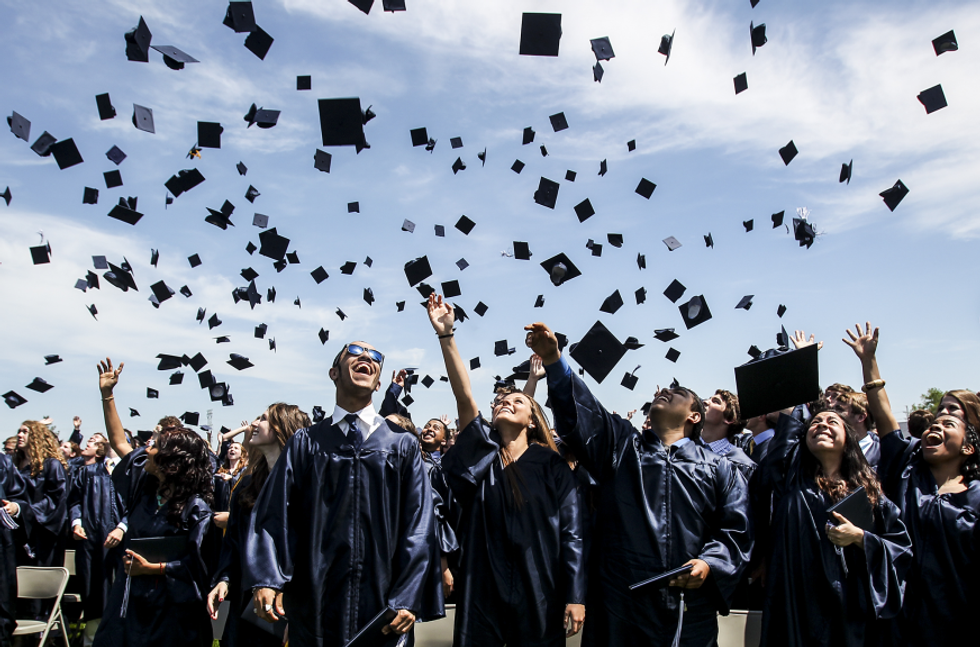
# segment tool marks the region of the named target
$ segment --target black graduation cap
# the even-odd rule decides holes
[[[454,175],[460,171],[466,169],[466,166],[459,156],[456,161],[453,163],[452,168]]]
[[[752,361],[734,369],[740,407],[742,415],[745,419],[816,400],[820,393],[817,345],[810,345],[799,349]]]
[[[460,258],[456,263],[457,267],[462,271],[469,267],[469,263],[464,259],[466,258]]]
[[[617,248],[621,248],[623,244],[624,240],[622,234],[614,233],[607,233],[607,241],[613,246]]]
[[[413,234],[416,226],[415,223],[407,219],[406,218],[403,222],[401,229],[402,231],[406,231]]]
[[[39,377],[35,377],[31,383],[25,386],[26,388],[42,393],[46,392],[55,387]]]
[[[318,104],[322,142],[322,146],[338,146],[347,145],[362,146],[365,140],[363,129],[363,117],[359,98],[318,99]]]
[[[441,290],[444,297],[449,298],[462,295],[458,280],[452,280],[447,282],[443,282],[441,285]]]
[[[757,346],[751,345],[747,352],[753,359],[757,359],[761,356],[762,352]]]
[[[464,235],[468,235],[472,230],[475,226],[476,223],[463,214],[459,219],[455,225],[455,228],[462,232]]]
[[[221,136],[223,129],[220,123],[212,122],[199,122],[197,124],[197,146],[204,148],[212,148],[221,149]]]
[[[134,113],[132,119],[134,126],[139,130],[153,134],[155,133],[155,129],[152,109],[134,103]]]
[[[579,222],[583,222],[596,213],[589,199],[587,198],[574,207],[575,212]]]
[[[672,347],[670,347],[667,352],[665,356],[666,359],[674,363],[679,359],[681,352]]]
[[[639,379],[632,373],[626,373],[623,378],[620,385],[632,391],[635,387]]]
[[[522,141],[522,145],[526,145],[533,142],[535,138],[535,132],[531,126],[524,128],[523,133]]]
[[[709,232],[708,234],[703,236],[706,247],[711,248],[713,248],[713,238],[711,233]]]
[[[146,398],[151,399],[159,399],[159,391],[153,388],[147,387],[146,392]]]
[[[428,138],[427,129],[424,127],[423,127],[410,130],[410,135],[413,147],[422,146],[426,145]]]
[[[167,67],[174,70],[180,70],[184,68],[185,64],[190,63],[197,63],[199,61],[176,47],[172,46],[151,46],[151,48],[159,52],[163,55],[163,60]]]
[[[681,298],[686,290],[685,286],[675,279],[671,283],[663,293],[668,299],[675,303]]]
[[[223,23],[237,33],[252,32],[256,27],[252,3],[249,1],[233,0],[229,3]]]
[[[562,34],[561,25],[561,14],[529,13],[523,13],[519,55],[546,56],[558,56],[560,39]]]
[[[149,52],[152,35],[141,15],[137,26],[126,32],[124,36],[126,44],[126,56],[129,61],[140,62],[149,62]]]
[[[479,357],[475,357],[470,360],[470,371],[475,370],[479,368],[481,366]]]
[[[113,170],[104,173],[104,179],[107,189],[118,187],[123,185],[120,170]]]
[[[570,355],[592,378],[601,383],[622,357],[628,351],[600,321],[596,321],[592,327],[570,351]]]
[[[312,86],[311,75],[298,75],[296,81],[296,87],[298,91],[311,90]]]
[[[733,79],[735,92],[736,95],[748,89],[747,75],[744,72],[739,74]]]
[[[434,226],[434,232],[437,237],[445,237],[445,226],[438,224]]]
[[[853,159],[851,161],[842,165],[839,178],[839,183],[844,183],[845,181],[849,184],[851,177],[852,177]]]
[[[518,159],[514,163],[510,169],[519,175],[523,169],[525,165],[522,161]]]
[[[597,61],[593,68],[594,82],[601,82],[602,78],[604,74],[604,70],[601,64]]]
[[[328,278],[328,274],[322,265],[311,272],[311,276],[318,285],[320,284]]]
[[[677,249],[683,245],[673,236],[669,236],[662,241],[667,247],[669,251],[673,251]]]
[[[581,272],[563,252],[544,261],[540,264],[550,276],[552,283],[558,286],[576,277],[581,276]]]
[[[6,118],[11,131],[16,137],[21,139],[26,142],[29,141],[31,122],[27,119],[15,111],[12,111],[12,115]]]
[[[174,291],[167,286],[163,280],[162,280],[150,286],[150,288],[156,298],[158,303],[162,303],[174,295]]]
[[[883,199],[890,211],[893,211],[909,192],[909,190],[899,178],[893,186],[879,194]]]
[[[206,309],[202,307],[199,307],[196,315],[196,319],[199,323],[204,321],[204,320],[206,316]]]
[[[207,365],[208,362],[202,353],[198,352],[194,357],[190,358],[187,363],[196,372],[200,372],[203,367]],[[210,375],[210,372],[207,373]]]
[[[495,342],[494,350],[494,354],[498,357],[514,353],[517,350],[513,348],[508,348],[507,340],[500,340]]]
[[[658,52],[666,57],[665,60],[665,67],[669,60],[676,31],[676,29],[669,35],[665,34],[662,37]]]
[[[795,157],[799,153],[792,139],[787,145],[779,149],[779,154],[785,165],[788,165]]]
[[[260,275],[250,267],[241,270],[240,275],[247,281],[252,281]]]
[[[290,240],[279,235],[276,228],[275,227],[259,232],[260,245],[259,254],[278,261],[283,260],[289,245]]]
[[[29,248],[32,257],[32,261],[34,265],[49,263],[51,251],[50,244],[47,244]]]
[[[477,154],[478,160],[479,158],[481,162],[481,166],[485,166],[487,152],[486,147],[482,152]]]
[[[534,195],[534,199],[536,203],[549,208],[554,209],[557,200],[559,188],[559,184],[542,176],[539,182],[539,186]]]
[[[355,201],[356,202],[352,202],[348,203],[348,213],[359,213],[359,202]]]
[[[14,391],[9,391],[2,395],[6,404],[9,408],[13,409],[26,403],[28,401]]]
[[[276,298],[276,291],[274,287],[270,287],[267,291],[267,301],[271,303],[271,302],[275,302]]]
[[[647,199],[650,199],[657,185],[653,183],[645,178],[642,178],[635,190],[636,193]],[[601,176],[604,173],[600,173]]]
[[[920,92],[917,97],[920,102],[925,108],[927,114],[934,112],[947,106],[948,104],[940,84]]]
[[[790,338],[784,326],[781,326],[781,330],[776,336],[776,343],[779,348],[784,349],[788,348],[790,342]]]
[[[318,336],[320,340],[323,346],[329,339],[329,331],[328,331],[321,327],[320,331],[318,332]]]
[[[240,162],[236,164],[236,168],[237,170],[241,176],[245,176],[246,175],[248,170],[245,164],[241,162]]]
[[[35,152],[38,156],[46,157],[51,154],[51,146],[57,142],[57,138],[46,131],[44,131],[40,137],[31,146],[31,150]]]
[[[809,248],[815,240],[816,233],[811,223],[805,219],[799,218],[794,218],[793,221],[794,236],[796,240],[800,242],[800,246]]]
[[[374,294],[372,289],[368,287],[363,290],[362,297],[364,301],[368,303],[368,305],[372,305],[375,300]]]
[[[761,47],[767,43],[766,30],[766,26],[764,22],[757,26],[752,22],[750,22],[750,37],[753,57],[754,56],[757,48]]]
[[[188,261],[191,267],[195,268],[202,264],[199,254],[196,253],[188,257]]]
[[[743,309],[747,311],[751,308],[754,295],[747,295],[743,296],[735,307],[735,309]]]
[[[60,169],[63,170],[81,163],[84,161],[72,138],[53,143],[49,149]]]
[[[195,168],[181,170],[170,178],[165,184],[165,187],[173,194],[175,198],[195,187],[206,180],[199,170]]]
[[[590,42],[592,50],[593,51],[597,61],[605,60],[609,60],[615,57],[609,37],[600,37],[602,38],[591,39]]]
[[[589,239],[586,244],[586,248],[590,249],[593,257],[601,257],[603,245],[602,244],[596,243],[591,239]]]
[[[86,306],[92,317],[97,320],[97,317],[98,311],[94,303],[90,305]]]
[[[545,299],[543,295],[539,294],[537,296],[533,307],[538,308],[543,307],[545,303]]]
[[[777,316],[781,318],[785,313],[787,309],[785,305],[780,304],[777,309]]]
[[[398,301],[400,302],[396,302],[396,306],[397,312],[401,312],[404,311],[405,301]]]
[[[274,41],[274,39],[260,27],[256,26],[254,30],[246,37],[244,44],[245,47],[263,61]]]
[[[236,369],[240,371],[253,366],[253,365],[248,358],[235,353],[230,353],[230,359],[226,362]]]
[[[352,275],[356,267],[357,263],[352,261],[348,261],[340,267],[340,270],[343,275]]]
[[[463,143],[461,137],[451,137],[450,140],[451,148],[455,149],[463,147]]]
[[[273,127],[277,124],[281,111],[277,110],[270,110],[258,107],[254,102],[243,118],[248,124],[248,128],[253,125],[257,125],[262,129],[268,129]]]
[[[86,277],[86,282],[88,288],[100,289],[98,275],[91,271],[88,271]]]
[[[265,337],[268,327],[266,323],[262,323],[254,327],[254,338],[261,339]]]
[[[212,314],[212,316],[208,319],[209,329],[210,330],[221,325],[222,321],[220,320],[216,314]]]
[[[409,262],[405,264],[404,270],[410,286],[413,287],[432,275],[432,271],[426,255]]]
[[[624,304],[620,291],[617,289],[614,293],[605,299],[600,307],[600,311],[610,314],[615,314]]]
[[[183,378],[183,372],[177,371],[170,375],[169,380],[169,385],[178,385],[182,384]]]
[[[262,214],[258,213],[254,213],[253,218],[252,224],[257,227],[263,229],[267,228],[269,223],[269,216]]]
[[[947,52],[958,51],[958,44],[953,29],[932,40],[932,45],[937,56]]]
[[[608,171],[608,167],[606,158],[600,162],[600,169],[598,173],[599,176],[604,176]],[[654,187],[655,189],[655,184]],[[652,189],[651,192],[652,194]]]
[[[638,254],[636,261],[639,269],[641,270],[646,269],[646,260],[644,254]]]
[[[785,211],[781,211],[771,215],[771,220],[773,224],[774,229],[782,225],[785,213]]]
[[[679,306],[679,310],[687,328],[690,329],[712,318],[711,313],[705,300],[701,294],[693,297],[686,303]]]
[[[131,289],[138,291],[133,275],[125,269],[109,262],[109,270],[102,275],[109,283],[125,292]]]
[[[530,250],[527,242],[518,241],[514,241],[513,245],[514,249],[514,258],[518,260],[529,260],[532,254]]]
[[[118,166],[127,157],[125,153],[120,149],[114,145],[110,150],[106,152],[106,157]]]
[[[667,329],[661,329],[655,330],[654,337],[662,342],[668,342],[679,337],[675,332],[673,328],[669,328]]]
[[[474,307],[474,312],[481,317],[484,316],[488,309],[488,306],[481,301]]]
[[[641,287],[636,290],[634,294],[637,306],[645,303],[646,297],[646,289],[643,287]]]
[[[182,358],[177,356],[160,353],[155,357],[160,360],[157,370],[170,370],[178,368],[182,366]]]
[[[99,190],[95,188],[85,187],[83,194],[83,204],[97,204],[98,200]]]
[[[341,320],[342,321],[346,319],[347,315],[338,307],[336,311],[336,313]]]
[[[45,365],[51,365],[63,361],[59,354],[53,354],[49,355],[44,355]]]
[[[753,231],[754,227],[754,219],[750,219],[746,221],[743,221],[743,226],[745,229],[746,233]]]
[[[563,112],[558,113],[550,116],[549,119],[553,128],[553,132],[558,132],[567,129],[569,126],[566,118]]]
[[[185,412],[180,416],[180,420],[186,425],[191,426],[196,426],[199,424],[199,420],[200,416],[198,412]]]

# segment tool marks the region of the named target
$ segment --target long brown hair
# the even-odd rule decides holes
[[[559,454],[558,449],[554,441],[548,421],[541,407],[534,398],[513,387],[507,386],[498,388],[496,392],[497,398],[516,393],[524,396],[529,401],[533,426],[529,425],[526,431],[528,444],[532,443],[546,447]],[[505,476],[510,486],[517,509],[523,508],[524,498],[519,486],[523,479],[519,470],[515,469],[514,460],[505,448],[501,446],[499,453]]]
[[[241,448],[241,456],[237,466],[233,471],[230,467],[230,462],[227,456],[227,451],[222,461],[221,466],[216,472],[220,474],[231,474],[232,476],[236,476],[244,470],[246,470],[249,464],[249,454],[246,448],[242,443],[236,441],[228,445],[229,449],[233,444],[239,444]]]
[[[210,506],[213,504],[213,489],[214,483],[209,449],[206,443],[196,432],[183,428],[160,433],[156,443],[157,452],[153,459],[160,473],[161,481],[156,490],[159,494],[161,486],[169,490],[169,506],[167,516],[168,523],[177,528],[183,528],[182,515],[187,502],[193,496],[198,496]]]
[[[801,468],[803,473],[812,477],[820,490],[829,495],[832,501],[837,502],[859,487],[863,486],[873,507],[877,507],[881,494],[881,488],[877,477],[861,450],[855,430],[840,413],[830,410],[842,421],[845,431],[845,439],[839,477],[833,478],[824,474],[821,463],[811,452],[804,439],[801,450]],[[807,434],[811,425],[807,424]]]
[[[268,421],[280,450],[284,448],[288,439],[294,435],[297,430],[311,426],[310,417],[296,405],[277,402],[268,407]],[[254,458],[249,462],[248,473],[252,475],[249,482],[242,490],[238,499],[239,504],[246,509],[252,509],[270,473],[270,469],[264,454],[256,449]]]
[[[31,476],[35,477],[42,472],[45,460],[52,458],[57,459],[67,471],[68,466],[57,440],[48,428],[38,421],[26,420],[21,424],[29,429],[26,447],[31,466]],[[18,463],[22,461],[25,454],[23,450],[18,449]]]

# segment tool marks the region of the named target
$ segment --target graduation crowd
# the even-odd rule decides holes
[[[877,361],[878,329],[857,327],[845,340],[861,363],[863,387],[830,386],[813,401],[742,419],[737,395],[721,388],[705,398],[678,383],[659,389],[644,407],[642,425],[605,409],[566,361],[557,336],[543,323],[528,325],[526,343],[534,353],[525,387],[499,383],[482,411],[455,341],[454,308],[434,293],[427,309],[458,409],[456,419],[433,417],[418,428],[398,399],[405,386],[406,371],[397,371],[377,411],[372,400],[381,383],[385,355],[364,341],[345,344],[328,370],[337,397],[333,414],[314,421],[295,404],[273,403],[256,419],[224,434],[220,458],[199,434],[167,416],[147,438],[134,437],[121,425],[113,393],[124,369],[107,359],[98,366],[106,434],[92,434],[81,450],[81,419],[63,445],[42,421],[24,421],[0,458],[0,644],[11,644],[15,617],[44,616],[44,606],[16,600],[16,565],[57,566],[74,549],[87,645],[212,645],[212,620],[225,613],[223,645],[413,645],[413,624],[443,618],[447,601],[455,604],[456,646],[555,646],[582,630],[584,645],[713,645],[718,637],[718,616],[734,608],[762,610],[762,645],[926,645],[958,643],[971,631],[970,613],[979,607],[980,397],[967,389],[945,393],[936,413],[917,412],[904,433],[893,416]],[[813,352],[814,340],[798,331],[782,354]],[[544,380],[552,424],[534,395]]]

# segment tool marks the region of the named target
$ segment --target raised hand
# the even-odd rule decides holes
[[[815,337],[811,334],[808,341],[804,331],[797,330],[791,338],[795,348],[800,349],[812,345],[816,342],[818,350],[823,348],[823,341],[815,342]]]
[[[544,369],[541,357],[535,354],[530,357],[530,375],[539,380],[544,377],[545,377],[546,373]]]
[[[453,307],[449,303],[444,301],[442,296],[432,292],[429,297],[427,305],[427,309],[432,327],[438,335],[447,335],[452,333],[455,319]]]
[[[107,397],[112,394],[113,389],[119,381],[119,377],[124,367],[124,363],[120,363],[118,368],[114,369],[111,359],[107,357],[104,362],[100,361],[98,368],[100,373],[99,384],[103,397]]]
[[[878,344],[879,332],[879,328],[872,329],[870,322],[866,322],[865,331],[862,333],[860,325],[856,324],[854,333],[850,329],[846,330],[849,339],[842,339],[842,341],[852,348],[857,356],[862,362],[871,360],[875,358],[876,350]]]
[[[560,353],[556,336],[546,324],[538,322],[523,327],[528,332],[526,338],[526,345],[531,348],[533,352],[541,358],[543,365],[547,366],[558,361],[560,357]]]
[[[408,374],[405,369],[401,369],[397,371],[393,371],[392,382],[403,388],[405,384],[405,380]]]

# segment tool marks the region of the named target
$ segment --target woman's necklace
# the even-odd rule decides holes
[[[166,503],[167,499],[162,496],[158,493],[156,495],[157,511],[159,511],[164,505]]]

